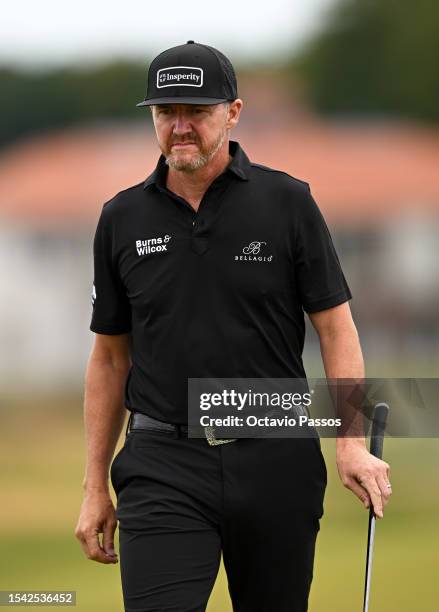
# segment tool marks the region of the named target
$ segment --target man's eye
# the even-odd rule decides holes
[[[207,112],[207,110],[205,109],[196,109],[193,111],[197,114],[199,114]]]

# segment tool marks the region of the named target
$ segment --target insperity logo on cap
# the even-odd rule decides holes
[[[176,85],[202,87],[203,85],[203,69],[201,68],[184,66],[173,66],[175,67],[162,68],[157,71],[157,88],[170,87]]]
[[[221,52],[210,46],[189,40],[186,44],[181,45],[165,50],[153,59],[149,67],[148,73],[147,96],[136,106],[148,106],[158,104],[180,103],[185,104],[217,104],[227,101],[232,101],[238,98],[236,78],[233,67],[229,59]]]

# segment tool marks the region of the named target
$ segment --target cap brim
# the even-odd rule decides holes
[[[224,98],[213,98],[191,97],[186,97],[183,96],[179,97],[167,97],[152,99],[147,99],[135,105],[138,107],[149,106],[159,104],[170,104],[174,103],[200,105],[208,105],[219,104],[228,100]]]

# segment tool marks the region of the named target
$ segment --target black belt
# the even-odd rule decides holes
[[[161,421],[148,416],[142,413],[132,411],[128,420],[126,431],[126,436],[130,430],[146,430],[164,433],[176,438],[188,437],[188,426],[181,424],[174,424]],[[208,444],[212,446],[220,444],[223,444],[235,441],[237,439],[216,439],[213,428],[209,427],[205,427],[204,430]]]
[[[187,437],[188,433],[188,425],[168,423],[158,420],[138,412],[131,412],[127,426],[127,434],[129,430],[146,430],[167,433],[177,438],[183,437]]]

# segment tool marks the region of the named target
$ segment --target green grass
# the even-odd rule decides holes
[[[121,612],[123,608],[118,565],[103,565],[87,560],[73,534],[81,504],[84,451],[81,403],[76,398],[57,403],[60,408],[24,402],[13,405],[7,415],[3,412],[1,419],[3,438],[0,448],[2,502],[0,506],[0,589],[59,589],[77,591],[77,609],[83,612],[101,611]],[[424,612],[434,612],[438,609],[439,529],[437,525],[439,512],[439,440],[431,439],[416,440],[388,439],[385,443],[385,457],[392,467],[393,496],[382,521],[377,522],[371,601],[371,612],[412,612],[415,608]],[[335,469],[333,440],[323,440],[322,444],[328,467],[329,481],[318,541],[310,603],[310,612],[350,612],[361,609],[367,533],[367,513],[353,495],[341,486]],[[208,606],[208,612],[231,612],[224,572],[222,567]],[[28,426],[22,427],[18,418],[24,414],[28,415]]]

